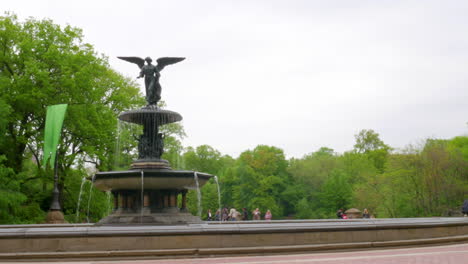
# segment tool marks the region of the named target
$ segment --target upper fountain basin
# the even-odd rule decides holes
[[[156,121],[156,124],[161,125],[177,122],[182,120],[182,116],[178,113],[170,110],[161,109],[153,105],[149,105],[140,109],[126,111],[120,114],[118,118],[123,121],[142,125],[150,123]]]

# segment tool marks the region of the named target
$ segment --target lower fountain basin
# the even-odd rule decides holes
[[[144,168],[122,171],[100,172],[95,175],[94,182],[94,186],[98,189],[104,191],[111,191],[114,198],[114,208],[111,214],[105,218],[100,220],[98,224],[103,225],[145,225],[149,224],[154,225],[171,225],[195,223],[201,223],[200,217],[191,215],[188,211],[187,206],[187,191],[193,189],[198,189],[206,183],[213,176],[205,173],[200,173],[192,171],[182,171],[167,169]]]
[[[135,170],[103,172],[96,173],[94,181],[94,186],[100,190],[104,191],[129,190],[141,190],[142,186],[142,172],[143,174],[143,183],[144,189],[162,190],[166,189],[185,190],[196,189],[197,187],[194,177],[195,171],[182,171],[166,169],[137,169]],[[202,186],[213,176],[209,174],[197,172],[199,186]]]

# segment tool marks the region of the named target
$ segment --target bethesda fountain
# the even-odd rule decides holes
[[[121,113],[118,118],[122,121],[140,125],[143,127],[143,132],[138,139],[138,159],[133,162],[129,170],[121,171],[100,172],[95,174],[94,181],[95,187],[103,191],[111,191],[114,198],[114,210],[109,216],[99,221],[98,224],[110,225],[141,224],[178,224],[197,223],[201,222],[200,217],[189,214],[186,205],[187,190],[199,188],[213,176],[205,173],[190,171],[173,170],[168,161],[161,158],[164,150],[164,136],[160,131],[161,126],[183,120],[182,116],[176,112],[158,108],[157,103],[161,98],[161,87],[159,81],[161,71],[165,66],[179,62],[185,59],[177,57],[165,57],[157,59],[157,65],[153,65],[151,58],[127,57],[117,57],[123,60],[137,64],[141,70],[139,78],[144,77],[147,105],[140,109],[132,110]]]
[[[0,225],[0,261],[58,261],[84,259],[90,260],[107,259],[140,259],[223,256],[260,254],[285,254],[337,250],[381,249],[387,247],[448,243],[466,243],[468,239],[468,220],[462,217],[438,218],[362,219],[322,219],[222,222],[202,222],[200,218],[189,214],[186,207],[186,191],[204,185],[212,176],[208,174],[191,171],[172,170],[169,162],[161,158],[164,147],[164,137],[160,131],[161,126],[180,121],[183,117],[175,112],[158,108],[156,103],[160,100],[161,87],[159,83],[160,71],[167,65],[179,62],[184,58],[160,58],[154,66],[149,58],[143,59],[135,57],[119,57],[125,60],[138,64],[141,69],[139,77],[145,77],[147,106],[121,113],[118,119],[142,126],[143,133],[139,136],[138,157],[127,171],[100,172],[95,175],[94,184],[100,190],[111,191],[114,196],[115,206],[113,213],[95,224]]]

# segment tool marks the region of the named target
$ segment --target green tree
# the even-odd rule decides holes
[[[343,209],[348,208],[351,203],[352,197],[352,186],[350,183],[350,177],[342,170],[337,169],[333,170],[329,178],[327,179],[318,195],[321,206],[317,213],[320,218],[333,218],[336,210],[341,208]]]
[[[184,163],[186,169],[208,173],[217,175],[224,166],[222,158],[221,153],[217,150],[208,145],[202,145],[195,148],[191,147],[188,147],[183,155]]]
[[[325,211],[334,212],[337,208],[325,208],[323,204],[320,201],[320,194],[326,181],[331,177],[333,171],[337,169],[339,164],[339,159],[335,152],[329,148],[323,147],[315,152],[309,154],[300,159],[291,159],[288,169],[289,174],[291,175],[292,181],[286,189],[288,193],[292,193],[292,190],[296,190],[296,197],[292,197],[288,199],[292,204],[291,208],[295,208],[297,214],[296,217],[317,218],[322,218]]]
[[[363,129],[356,135],[355,136],[356,142],[354,146],[354,147],[358,153],[365,153],[376,150],[384,148],[388,148],[388,146],[379,138],[379,134],[374,131],[375,130],[369,129]]]
[[[391,148],[387,145],[379,138],[379,134],[374,131],[375,130],[370,129],[368,130],[364,129],[359,132],[355,137],[356,141],[354,148],[356,152],[365,154],[369,156],[374,162],[376,168],[378,168],[380,172],[383,172],[386,160]]]
[[[52,175],[41,171],[41,155],[46,106],[62,103],[69,104],[58,153],[60,184],[63,193],[67,193],[66,174],[74,170],[74,167],[92,163],[100,170],[109,169],[113,163],[114,147],[117,126],[116,115],[126,109],[143,104],[144,100],[134,82],[111,69],[105,56],[98,55],[90,44],[84,43],[81,30],[70,26],[62,27],[49,20],[38,20],[31,18],[21,23],[13,14],[6,14],[0,17],[0,125],[4,127],[2,140],[0,140],[0,155],[5,156],[4,166],[13,170],[13,174],[8,174],[10,178],[17,177],[20,186],[26,186],[46,193],[50,193]],[[27,168],[27,174],[23,173],[32,156],[38,169]],[[27,193],[25,187],[20,191],[28,197],[32,197],[32,193]]]
[[[237,183],[232,189],[232,202],[236,208],[241,208],[245,207],[251,210],[258,207],[264,212],[269,208],[275,217],[283,217],[285,212],[285,208],[288,203],[284,198],[284,193],[288,176],[286,170],[288,163],[285,158],[283,151],[281,149],[271,146],[259,145],[253,150],[246,151],[241,154],[234,172]]]

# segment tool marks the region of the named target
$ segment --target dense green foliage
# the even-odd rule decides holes
[[[275,147],[259,145],[253,150],[244,151],[237,160],[221,158],[221,154],[208,146],[201,146],[204,152],[189,150],[185,157],[191,160],[189,168],[201,169],[206,168],[208,172],[217,174],[220,180],[222,199],[221,207],[249,208],[249,212],[258,207],[263,212],[270,208],[275,218],[334,218],[337,209],[357,208],[362,210],[366,207],[374,217],[411,217],[459,215],[461,205],[468,195],[468,137],[457,137],[450,140],[427,140],[421,148],[409,147],[405,150],[395,151],[381,141],[378,134],[372,130],[362,130],[356,136],[355,149],[339,154],[328,148],[324,147],[299,159],[286,160],[283,151]],[[217,193],[210,187],[203,189],[202,204],[205,211],[209,208],[215,210],[219,207],[216,197]],[[196,207],[193,194],[191,206]],[[210,169],[206,164],[214,164]]]
[[[61,202],[66,219],[70,222],[92,221],[96,221],[109,213],[112,202],[110,196],[93,188],[89,179],[96,170],[125,170],[136,156],[137,137],[142,127],[117,122],[117,115],[122,111],[140,106],[145,102],[135,83],[112,70],[104,56],[96,54],[92,46],[82,41],[83,36],[80,30],[69,26],[61,27],[48,20],[29,19],[22,23],[13,15],[7,14],[0,18],[0,182],[0,224],[27,223],[42,223],[51,201],[53,177],[52,170],[40,165],[46,106],[63,103],[69,104],[58,153],[58,168]],[[274,219],[289,218],[334,218],[337,208],[368,208],[375,217],[445,216],[458,213],[462,201],[468,198],[468,137],[458,137],[448,140],[428,139],[423,146],[396,151],[384,143],[374,130],[362,130],[357,134],[354,149],[340,154],[325,146],[300,158],[287,159],[283,151],[277,147],[260,145],[252,150],[246,150],[236,158],[225,155],[208,145],[184,148],[181,141],[185,134],[181,124],[172,124],[162,128],[165,138],[165,152],[163,158],[169,160],[173,168],[205,172],[218,176],[221,191],[220,204],[218,200],[218,187],[212,179],[202,189],[202,201],[203,215],[210,208],[213,212],[220,207],[247,208],[249,212],[258,207],[263,212],[271,209]],[[192,213],[197,214],[198,201],[196,191],[189,191],[188,206]],[[80,189],[82,194],[79,202]]]
[[[114,71],[108,65],[107,58],[97,54],[91,45],[83,42],[81,30],[68,26],[62,28],[48,20],[40,20],[29,19],[21,23],[15,15],[6,14],[0,18],[0,131],[3,135],[0,139],[0,177],[3,181],[0,198],[0,212],[5,216],[0,218],[0,223],[18,223],[39,222],[43,220],[44,212],[48,210],[52,185],[52,171],[41,167],[43,134],[45,120],[46,106],[64,103],[69,104],[64,124],[61,142],[58,151],[58,173],[60,177],[61,200],[67,219],[72,220],[76,207],[76,185],[81,185],[81,179],[89,175],[85,168],[85,164],[94,163],[97,169],[107,169],[111,167],[113,160],[115,136],[117,124],[116,115],[123,110],[140,105],[144,102],[135,84]],[[96,207],[93,213],[97,218],[103,215],[101,208]],[[96,194],[98,202],[101,194]]]

